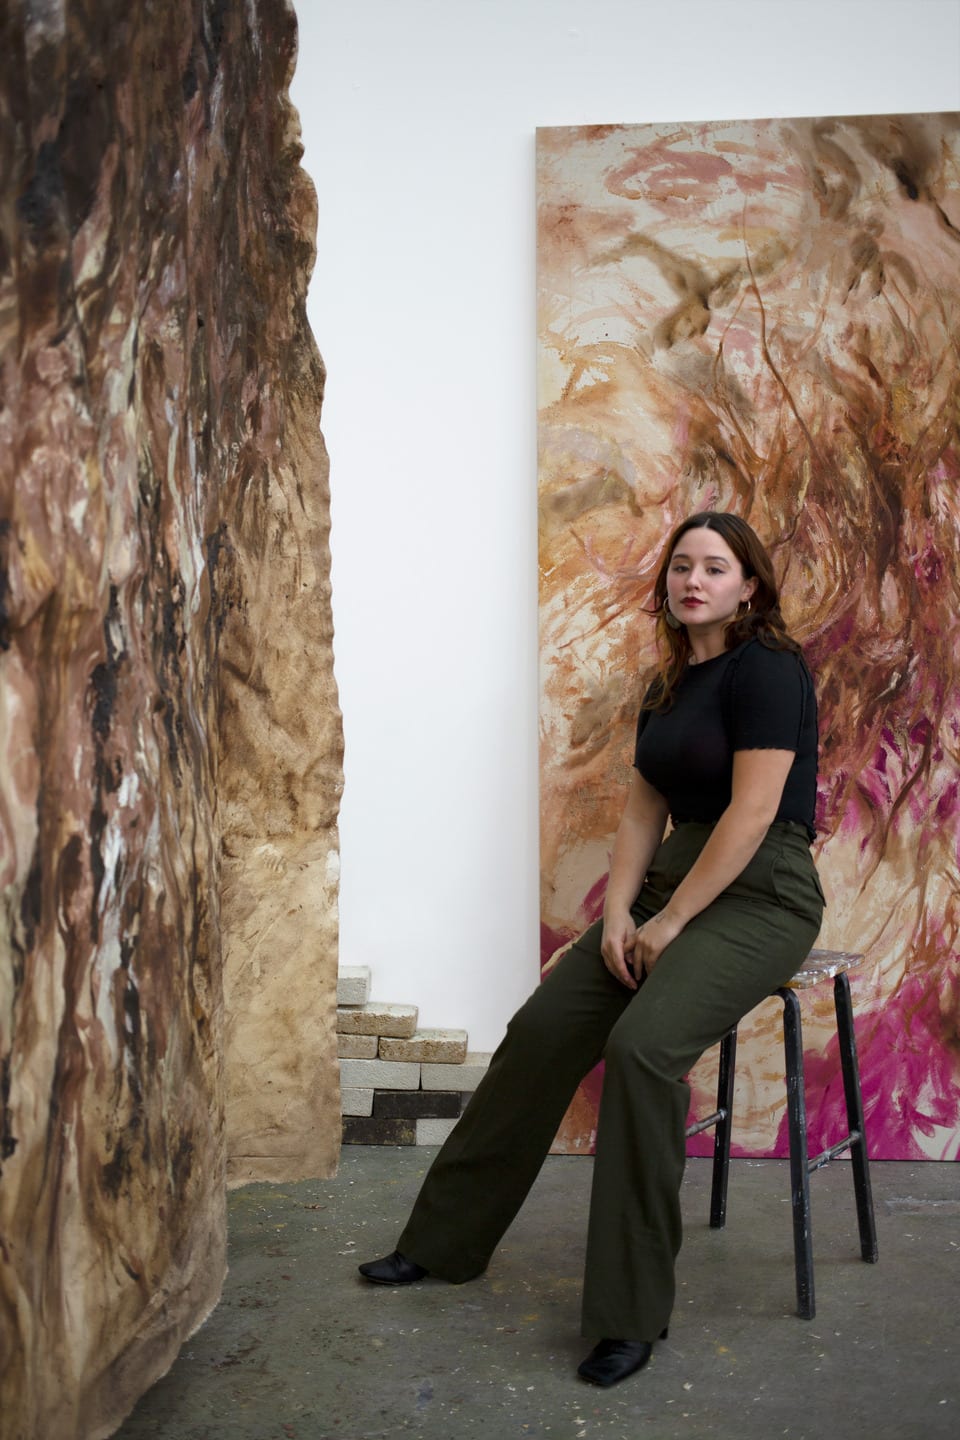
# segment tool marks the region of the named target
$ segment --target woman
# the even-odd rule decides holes
[[[681,1240],[680,1192],[690,1091],[684,1078],[702,1053],[796,971],[818,935],[824,899],[810,854],[816,790],[817,724],[813,685],[797,644],[786,634],[770,559],[752,529],[736,515],[709,511],[689,518],[670,536],[654,588],[660,665],[640,712],[631,785],[613,849],[603,916],[568,951],[513,1019],[481,1085],[429,1171],[410,1218],[391,1256],[359,1266],[366,1279],[381,1284],[411,1284],[429,1273],[459,1284],[480,1274],[533,1182],[580,1080],[603,1057],[605,1072],[598,1122],[583,1297],[583,1334],[603,1336],[578,1369],[582,1378],[606,1387],[644,1366],[655,1338],[665,1336],[675,1294],[674,1266]]]

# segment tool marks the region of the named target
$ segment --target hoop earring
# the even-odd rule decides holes
[[[667,599],[665,598],[662,606],[665,622],[672,630],[680,630],[682,628],[682,622],[670,611]]]

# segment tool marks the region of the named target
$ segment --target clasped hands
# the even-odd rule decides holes
[[[638,927],[628,910],[605,917],[601,948],[604,964],[613,977],[629,989],[638,990],[638,977],[645,972],[648,976],[652,972],[663,952],[683,929],[683,923],[669,914],[666,908]]]

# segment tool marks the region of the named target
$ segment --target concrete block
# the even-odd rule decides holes
[[[337,1005],[364,1005],[369,1001],[371,985],[371,972],[369,967],[341,967],[338,972],[337,987]]]
[[[373,1059],[377,1058],[379,1040],[376,1035],[347,1035],[337,1034],[338,1058]]]
[[[344,1059],[339,1062],[341,1086],[348,1088],[365,1088],[384,1090],[401,1090],[414,1091],[420,1088],[421,1066],[411,1063],[356,1059]]]
[[[344,1144],[375,1145],[416,1145],[416,1121],[411,1119],[362,1117],[344,1117],[342,1124],[342,1140]]]
[[[462,1064],[457,1066],[444,1064],[422,1064],[421,1069],[421,1085],[424,1090],[448,1090],[454,1088],[464,1092],[471,1092],[476,1089],[487,1070],[491,1056],[491,1052],[469,1052]]]
[[[409,1039],[401,1039],[381,1036],[379,1043],[379,1054],[382,1059],[389,1060],[462,1064],[467,1056],[468,1033],[462,1030],[418,1029]]]
[[[341,1115],[346,1116],[370,1116],[373,1112],[374,1090],[367,1088],[348,1088],[341,1088]]]
[[[375,1091],[373,1102],[373,1114],[379,1118],[458,1118],[462,1108],[460,1094],[455,1092],[429,1091]]]
[[[416,1145],[438,1145],[443,1143],[457,1123],[455,1119],[421,1118],[416,1120]]]
[[[407,1038],[413,1035],[416,1029],[418,1014],[418,1007],[371,1002],[358,1006],[337,1006],[337,1032],[344,1034],[360,1034]]]

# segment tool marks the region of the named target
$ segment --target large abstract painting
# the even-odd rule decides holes
[[[543,960],[601,912],[609,851],[628,779],[637,706],[653,655],[650,598],[659,546],[669,528],[691,511],[719,507],[743,514],[768,543],[783,585],[785,614],[815,673],[822,721],[817,856],[829,903],[820,944],[865,952],[853,988],[870,1149],[874,1157],[945,1160],[960,1156],[960,967],[958,963],[960,803],[960,116],[953,114],[545,129],[538,134],[542,872]],[[779,1005],[770,1001],[742,1025],[734,1142],[740,1154],[786,1154]],[[842,1124],[843,1100],[829,989],[804,1003],[811,1145],[826,1146]],[[558,1136],[559,1150],[590,1149],[600,1079],[586,1081]],[[709,1109],[716,1069],[707,1056],[691,1077],[695,1109]]]

